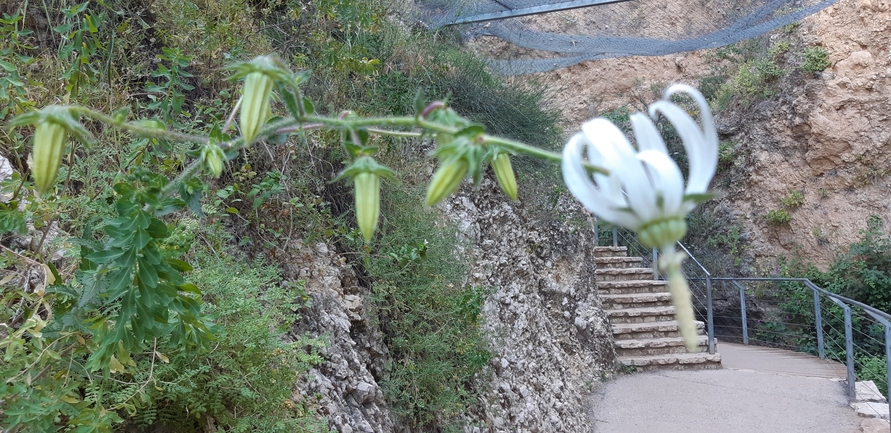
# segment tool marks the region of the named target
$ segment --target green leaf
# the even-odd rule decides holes
[[[142,250],[152,239],[151,235],[147,231],[142,229],[137,229],[133,237],[132,244],[131,248],[135,248],[137,250]]]
[[[114,261],[123,255],[126,251],[122,249],[116,248],[112,249],[94,252],[86,256],[86,259],[98,264],[106,264],[110,263]]]
[[[310,99],[306,97],[303,97],[303,103],[304,111],[306,115],[310,115],[314,114],[315,110],[314,105]]]
[[[6,61],[0,60],[0,68],[2,68],[7,72],[11,73],[16,71],[16,67],[11,63]]]
[[[157,287],[159,281],[155,266],[147,262],[147,260],[140,258],[138,261],[138,269],[137,274],[139,278],[140,282],[148,287],[153,288]]]
[[[182,260],[176,259],[166,259],[167,263],[175,270],[181,272],[189,272],[193,270],[193,267],[187,262]]]

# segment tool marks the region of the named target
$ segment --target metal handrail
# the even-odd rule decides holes
[[[826,359],[823,330],[823,322],[820,297],[824,296],[843,309],[845,325],[845,340],[847,383],[847,390],[849,398],[854,399],[856,392],[855,386],[856,382],[854,364],[853,331],[851,306],[858,308],[884,326],[885,343],[886,370],[888,381],[888,389],[891,390],[891,314],[866,304],[823,289],[807,278],[744,277],[714,277],[693,255],[685,245],[678,241],[678,246],[683,250],[704,274],[704,278],[688,278],[689,281],[705,281],[706,285],[707,335],[710,355],[715,353],[712,281],[730,282],[739,289],[743,332],[743,343],[748,345],[748,336],[745,287],[739,282],[752,281],[775,282],[798,282],[812,291],[814,302],[814,315],[818,354],[821,359]],[[613,245],[617,247],[618,237],[615,228],[612,232]],[[653,255],[653,264],[658,259],[654,250]],[[596,233],[598,227],[595,221],[594,228]],[[889,400],[889,410],[891,410],[891,400]]]

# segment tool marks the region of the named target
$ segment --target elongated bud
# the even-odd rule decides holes
[[[45,194],[52,186],[56,179],[60,165],[65,145],[65,139],[66,129],[61,125],[51,121],[43,121],[38,123],[34,134],[32,175],[39,194]]]
[[[517,191],[518,193],[517,183],[510,159],[508,153],[501,153],[494,158],[492,162],[492,167],[496,175],[497,180],[501,188],[505,193],[509,197],[513,200],[517,200]]]
[[[217,178],[221,175],[223,168],[223,164],[225,159],[225,155],[222,149],[216,144],[206,144],[202,150],[201,157],[205,166],[212,175]]]
[[[358,225],[361,232],[366,243],[370,241],[376,229],[378,223],[380,212],[380,177],[373,173],[366,172],[358,174],[354,178],[356,213]]]
[[[433,206],[458,189],[469,168],[468,162],[462,158],[458,158],[451,161],[441,166],[435,174],[428,188],[426,199],[427,206]]]
[[[270,76],[262,72],[251,72],[246,76],[242,102],[240,113],[240,125],[245,144],[250,144],[256,137],[260,129],[268,118],[270,111],[270,97],[274,82]]]

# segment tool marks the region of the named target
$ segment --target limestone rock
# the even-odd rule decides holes
[[[469,284],[490,287],[495,291],[484,304],[485,328],[491,336],[492,358],[477,387],[482,392],[478,409],[465,415],[469,425],[487,425],[487,431],[468,426],[467,432],[588,432],[592,429],[588,396],[591,387],[601,376],[612,371],[615,360],[612,335],[594,285],[593,234],[588,223],[576,228],[559,221],[554,217],[585,219],[586,215],[571,197],[561,197],[550,211],[551,219],[533,217],[523,206],[530,203],[508,201],[491,179],[484,178],[480,187],[472,191],[466,186],[458,196],[450,198],[440,206],[445,214],[457,221],[469,243],[466,253],[472,260]]]

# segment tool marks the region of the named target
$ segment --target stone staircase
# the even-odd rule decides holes
[[[721,354],[709,355],[703,322],[697,322],[700,336],[698,352],[688,354],[678,330],[667,282],[654,279],[653,269],[642,267],[642,257],[627,257],[627,247],[595,247],[595,257],[598,291],[613,330],[619,364],[641,370],[664,369],[721,369]]]

